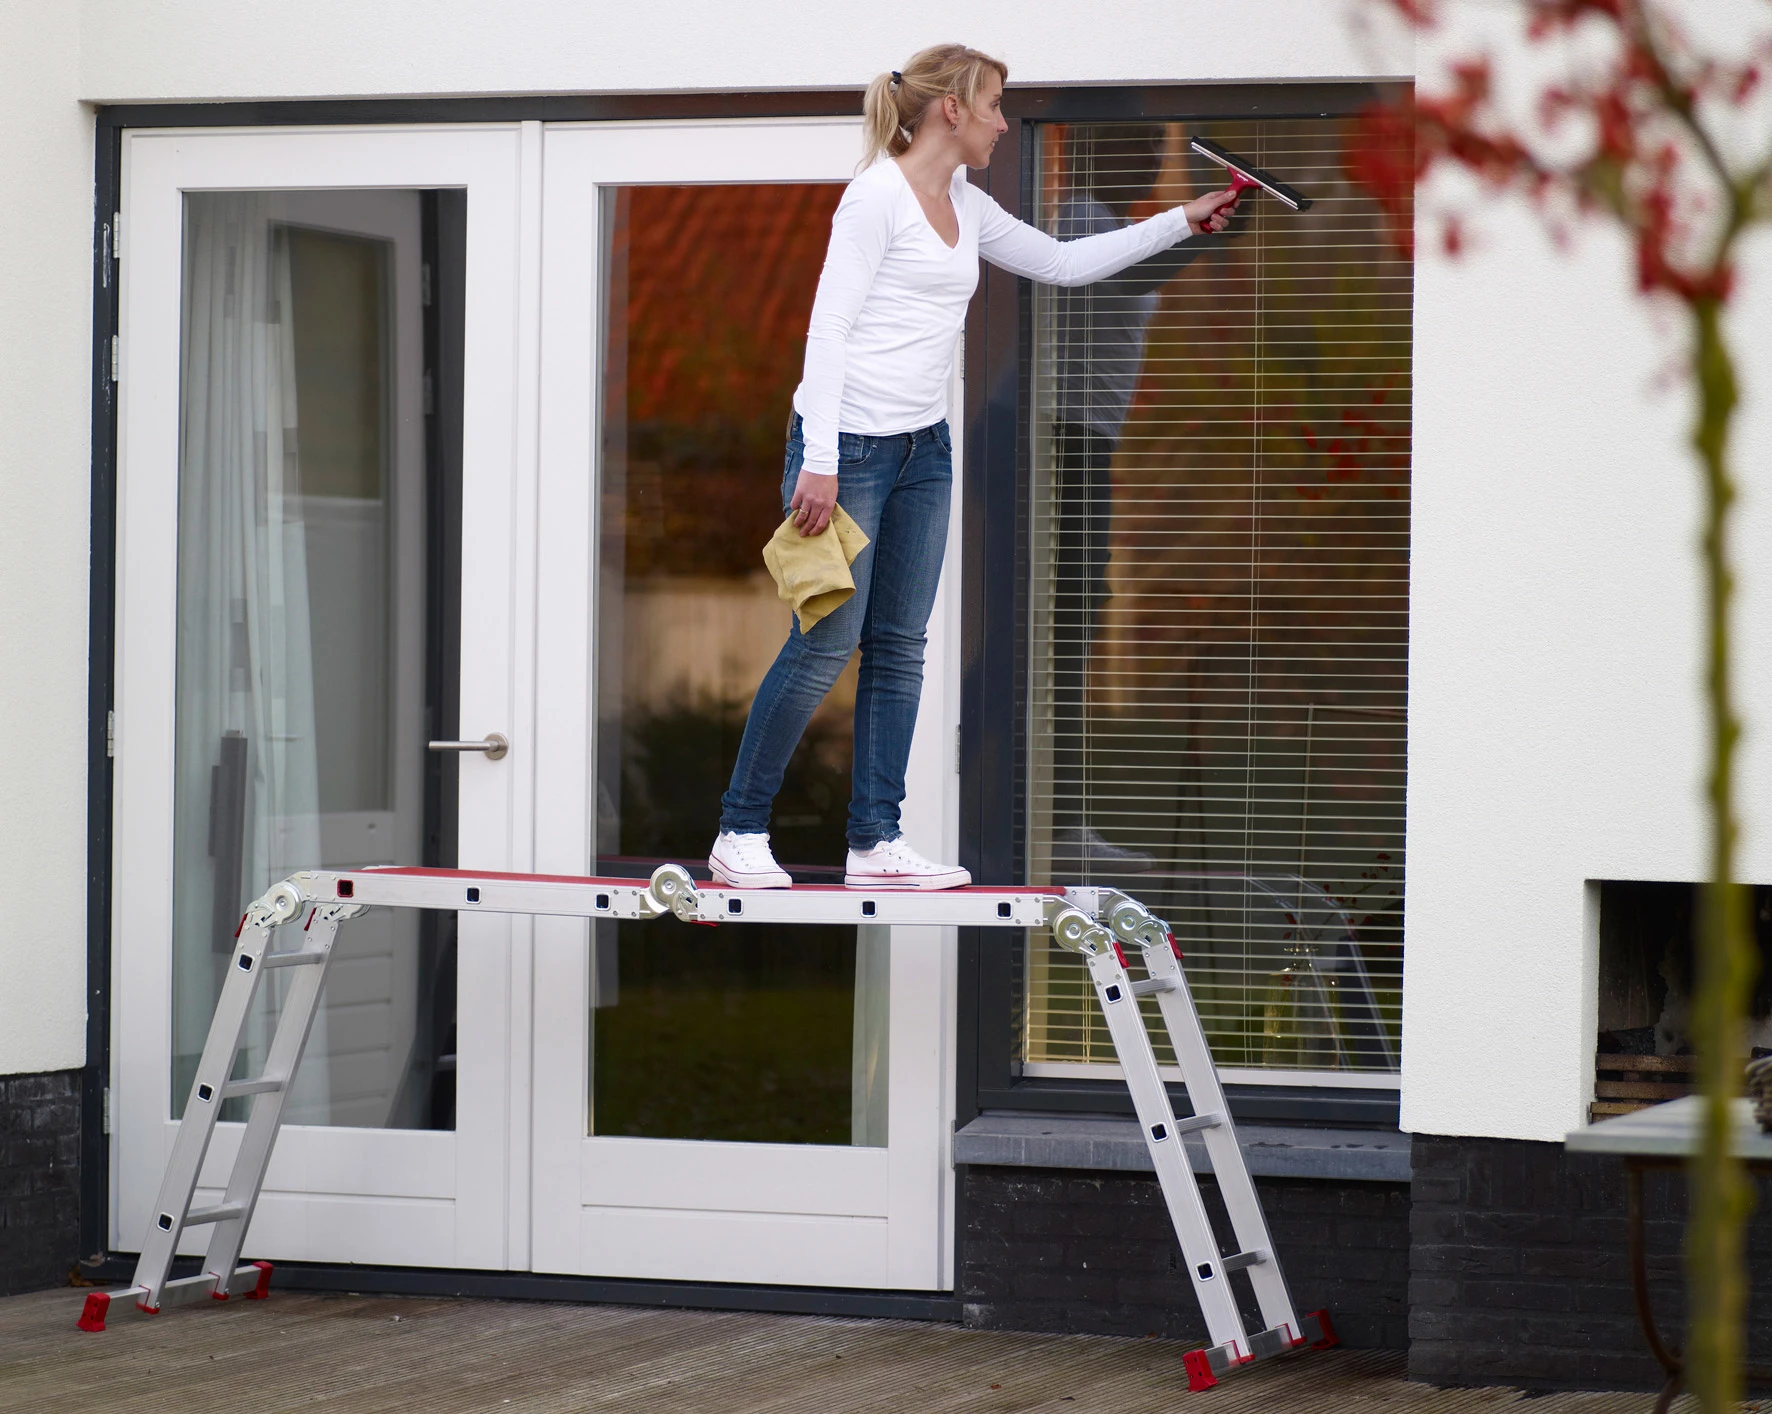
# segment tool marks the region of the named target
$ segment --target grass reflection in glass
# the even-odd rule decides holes
[[[595,1134],[780,1143],[848,1144],[851,1138],[854,929],[838,928],[701,927],[669,919],[618,925],[620,1001],[595,1013]]]

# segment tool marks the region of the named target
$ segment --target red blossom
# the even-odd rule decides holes
[[[1772,34],[1753,44],[1754,62],[1727,63],[1695,52],[1666,9],[1650,0],[1527,0],[1525,34],[1535,44],[1551,43],[1586,21],[1610,26],[1618,41],[1614,55],[1596,70],[1542,88],[1534,108],[1543,133],[1581,117],[1593,135],[1587,155],[1563,167],[1544,165],[1533,154],[1530,135],[1517,131],[1494,102],[1491,62],[1480,55],[1453,63],[1444,87],[1373,107],[1360,115],[1347,165],[1351,177],[1371,192],[1391,221],[1398,244],[1412,250],[1411,191],[1443,163],[1468,172],[1493,187],[1521,191],[1544,210],[1555,234],[1565,230],[1569,213],[1586,216],[1605,211],[1624,223],[1633,241],[1640,289],[1690,302],[1727,299],[1734,275],[1727,263],[1692,254],[1721,208],[1709,170],[1686,149],[1694,108],[1707,97],[1741,104],[1756,90],[1772,57]],[[1379,0],[1419,30],[1434,23],[1439,13],[1436,0]],[[1456,215],[1441,219],[1441,244],[1448,255],[1458,255],[1468,244]]]

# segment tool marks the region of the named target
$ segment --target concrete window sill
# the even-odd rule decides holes
[[[987,1112],[955,1132],[954,1163],[966,1165],[1136,1171],[1154,1171],[1136,1121],[1132,1118]],[[1309,1128],[1247,1123],[1236,1126],[1248,1168],[1252,1176],[1407,1183],[1411,1176],[1411,1136],[1395,1130]],[[1197,1133],[1184,1137],[1196,1173],[1209,1173],[1203,1141]]]

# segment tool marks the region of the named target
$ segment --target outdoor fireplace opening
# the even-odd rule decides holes
[[[1690,882],[1600,881],[1600,931],[1595,1095],[1590,1114],[1592,1120],[1629,1112],[1694,1092],[1697,1048],[1690,1028],[1699,908],[1699,886]],[[1753,1055],[1772,1054],[1772,885],[1751,887],[1753,933],[1761,964],[1751,1005],[1748,1044]]]

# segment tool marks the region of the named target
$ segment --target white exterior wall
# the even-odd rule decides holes
[[[812,6],[792,0],[667,0],[645,5],[619,0],[389,0],[305,0],[299,5],[242,5],[225,0],[84,0],[83,95],[96,101],[664,90],[739,90],[859,86],[923,45],[956,38],[1004,58],[1016,83],[1116,83],[1318,78],[1369,75],[1380,58],[1346,24],[1346,0],[862,0]]]
[[[61,1069],[83,1065],[86,883],[86,783],[90,309],[93,194],[91,115],[79,105],[78,13],[55,3],[0,6],[0,187],[6,210],[0,225],[0,744],[0,861],[5,861],[5,907],[0,912],[0,1074]]]
[[[1595,940],[1585,881],[1601,878],[1695,878],[1702,874],[1693,473],[1683,444],[1686,395],[1653,387],[1678,346],[1630,296],[1626,253],[1597,231],[1558,255],[1525,212],[1492,205],[1480,213],[1481,249],[1456,265],[1424,257],[1418,277],[1409,935],[1406,987],[1405,1128],[1553,1140],[1580,1120],[1591,1076]],[[76,64],[72,17],[5,12],[8,124],[0,145],[10,193],[27,193],[32,215],[0,229],[0,268],[30,275],[0,284],[0,489],[13,552],[0,559],[0,724],[32,747],[0,757],[8,863],[53,886],[14,897],[0,937],[0,1073],[79,1063],[83,944],[87,294],[91,209],[91,138],[74,102],[855,86],[926,40],[955,35],[1006,57],[1016,81],[1084,83],[1334,79],[1409,72],[1410,62],[1349,26],[1346,7],[1321,0],[1118,0],[1108,3],[854,4],[835,14],[777,0],[635,5],[546,0],[501,6],[312,0],[301,7],[242,7],[219,0],[84,0]],[[1772,547],[1772,498],[1750,487],[1740,515],[1742,702],[1772,702],[1772,576],[1754,573]],[[1767,466],[1772,350],[1771,260],[1759,252],[1736,320],[1749,392],[1738,464],[1745,473]],[[1772,839],[1753,814],[1772,782],[1763,732],[1750,737],[1743,768],[1747,877],[1772,882]]]
[[[1435,230],[1424,218],[1417,276],[1408,879],[1403,1128],[1422,1132],[1554,1140],[1586,1121],[1596,1037],[1598,879],[1702,880],[1709,869],[1701,775],[1707,750],[1700,685],[1699,477],[1687,440],[1693,397],[1677,373],[1686,338],[1680,313],[1640,301],[1627,244],[1602,224],[1582,228],[1571,252],[1559,254],[1523,201],[1501,203],[1448,182],[1426,197],[1472,213],[1478,248],[1455,263],[1429,253]],[[1739,877],[1772,884],[1772,510],[1772,238],[1749,249],[1731,325],[1744,393],[1734,461],[1742,485],[1734,541],[1739,580],[1736,694],[1748,723],[1737,783],[1745,827]],[[1705,0],[1682,15],[1717,36],[1764,32],[1764,9],[1738,0]],[[1471,29],[1423,45],[1419,70],[1427,87],[1443,53],[1480,51]],[[1486,41],[1508,74],[1505,43],[1492,27]],[[1507,13],[1465,5],[1463,23]]]

